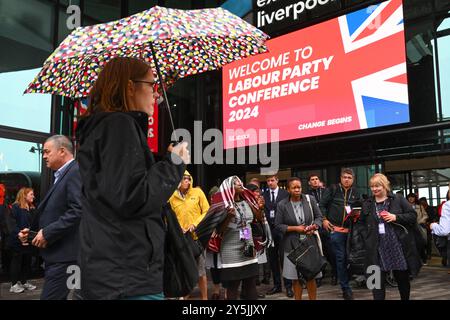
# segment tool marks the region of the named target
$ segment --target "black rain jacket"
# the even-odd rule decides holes
[[[413,276],[417,276],[422,266],[419,254],[417,250],[413,230],[415,224],[417,224],[417,213],[408,202],[405,198],[396,196],[391,193],[388,194],[389,204],[387,211],[396,215],[396,221],[391,223],[400,242],[407,264],[409,273]],[[364,202],[358,224],[364,226],[364,240],[366,254],[365,265],[365,270],[372,265],[379,265],[378,243],[379,239],[378,226],[378,222],[376,216],[375,200],[370,198]]]
[[[161,215],[162,205],[166,203],[180,182],[185,169],[185,164],[175,164],[169,155],[157,164],[147,145],[148,116],[141,112],[101,112],[81,119],[76,133],[79,143],[78,159],[83,186],[82,199],[83,212],[80,227],[80,251],[79,262],[81,270],[81,295],[83,299],[116,299],[141,295],[157,294],[163,292],[163,270],[165,229]],[[176,162],[181,163],[181,159],[176,156]]]

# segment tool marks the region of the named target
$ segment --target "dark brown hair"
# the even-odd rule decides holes
[[[353,178],[354,176],[354,171],[350,168],[342,168],[341,171],[341,176],[345,175],[343,174],[348,174],[352,176]]]
[[[318,173],[309,173],[308,177],[308,181],[311,180],[312,177],[318,177],[319,181],[320,179],[320,177]]]
[[[117,57],[110,60],[104,67],[100,73],[90,93],[90,102],[85,116],[98,112],[131,111],[129,105],[129,98],[127,92],[128,80],[138,80],[144,77],[150,68],[148,64],[141,60],[129,57]]]

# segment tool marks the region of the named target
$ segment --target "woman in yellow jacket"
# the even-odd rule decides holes
[[[202,190],[198,187],[193,188],[193,179],[189,172],[186,170],[178,188],[173,194],[169,200],[172,209],[176,215],[183,232],[193,232],[197,226],[199,222],[203,219],[209,208],[208,200]],[[207,300],[207,281],[205,265],[205,258],[204,253],[198,257],[199,282],[198,283],[202,300]]]

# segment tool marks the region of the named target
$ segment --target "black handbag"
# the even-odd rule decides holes
[[[320,236],[316,230],[314,234],[306,236],[303,240],[301,240],[299,245],[290,252],[287,257],[296,267],[298,276],[300,280],[307,281],[314,279],[325,267],[327,263],[326,259],[322,254]],[[305,195],[307,201],[310,209],[312,221],[311,224],[312,225],[314,218],[313,210],[311,204],[309,195]],[[320,247],[318,246],[320,241]]]
[[[296,267],[299,278],[303,280],[308,281],[314,279],[325,267],[327,262],[320,252],[316,237],[316,235],[311,235],[313,236],[308,236],[300,242],[300,244],[290,252],[287,257]]]
[[[433,234],[432,236],[433,238],[434,243],[437,249],[440,251],[447,248],[448,236],[438,236]]]
[[[166,219],[167,230],[165,244],[165,250],[163,276],[163,289],[165,297],[182,297],[187,295],[192,292],[198,281],[198,270],[196,260],[192,252],[187,239],[184,235],[177,219],[175,215],[169,206],[165,205],[163,208],[163,215]]]
[[[253,222],[249,225],[251,225],[252,232],[252,236],[255,250],[258,252],[262,252],[265,248],[263,244],[264,244],[266,240],[266,236],[264,232],[264,228],[260,222]]]

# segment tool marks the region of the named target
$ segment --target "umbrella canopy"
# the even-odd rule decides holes
[[[41,71],[25,91],[25,93],[50,93],[75,98],[88,96],[91,88],[104,64],[112,58],[119,56],[140,58],[155,67],[155,60],[160,68],[163,84],[169,86],[178,79],[190,75],[217,69],[228,63],[248,56],[268,51],[264,43],[269,38],[266,34],[240,18],[221,8],[194,10],[180,10],[155,6],[150,9],[123,19],[103,24],[77,28],[67,37],[45,62]]]

